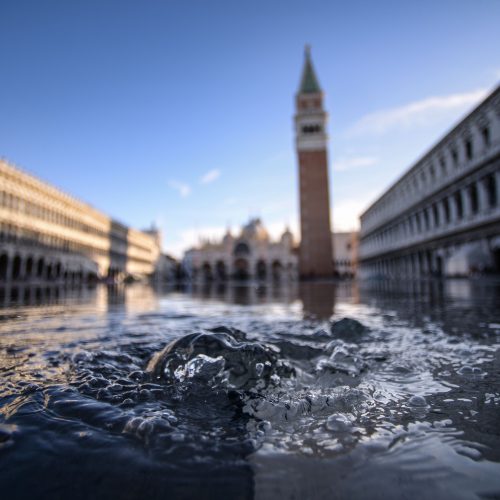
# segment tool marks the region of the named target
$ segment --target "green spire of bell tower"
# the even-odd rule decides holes
[[[321,90],[312,64],[310,52],[310,46],[306,44],[305,51],[305,62],[300,86],[299,90],[299,94],[319,93]]]

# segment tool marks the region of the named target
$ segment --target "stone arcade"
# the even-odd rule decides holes
[[[0,159],[0,284],[57,282],[62,283],[82,283],[102,278],[106,278],[114,281],[130,276],[139,278],[153,275],[160,255],[159,235],[156,231],[144,232],[130,228],[114,220],[90,206],[64,193],[52,186],[16,168]]]
[[[361,276],[420,276],[424,275],[467,276],[477,273],[500,272],[500,86],[492,93],[432,148],[393,185],[361,215],[361,225],[359,250],[360,272]]]

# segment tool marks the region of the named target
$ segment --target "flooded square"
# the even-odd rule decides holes
[[[30,294],[17,290],[18,301],[0,310],[0,481],[5,498],[329,498],[379,498],[494,498],[500,495],[500,284],[494,281],[468,280],[388,282],[297,283],[287,287],[266,287],[253,284],[192,286],[157,291],[147,286],[43,289]]]

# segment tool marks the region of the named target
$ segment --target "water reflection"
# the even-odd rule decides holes
[[[326,282],[322,283],[301,282],[300,284],[299,293],[302,304],[304,316],[311,318],[322,319],[328,319],[333,315],[335,302],[336,288],[335,284]]]
[[[305,318],[324,320],[332,317],[336,313],[335,302],[358,304],[362,303],[383,307],[389,303],[404,315],[409,316],[430,313],[435,317],[458,304],[500,305],[500,281],[470,280],[452,280],[410,280],[403,282],[390,280],[351,282],[303,282],[278,285],[212,283],[180,285],[157,288],[143,284],[121,285],[71,286],[58,285],[48,286],[0,286],[0,308],[13,307],[32,307],[52,305],[86,305],[109,309],[125,307],[129,311],[157,308],[159,299],[179,295],[210,303],[217,302],[245,306],[272,305],[291,305],[299,302]]]
[[[83,286],[50,285],[40,286],[18,285],[12,285],[8,286],[0,286],[0,307],[11,307],[34,306],[55,305],[67,302],[73,302],[95,304],[97,299],[98,293],[96,287]]]
[[[179,285],[158,288],[143,284],[124,285],[70,286],[55,285],[51,286],[0,286],[0,308],[14,308],[46,306],[83,305],[102,309],[125,308],[130,311],[156,308],[161,297],[185,296],[207,303],[221,303],[244,306],[273,305],[288,306],[299,303],[304,319],[328,320],[336,313],[336,302],[356,304],[362,303],[383,308],[392,307],[403,317],[416,319],[430,314],[434,319],[446,321],[450,312],[464,304],[468,307],[479,302],[489,306],[500,306],[500,282],[477,280],[411,280],[400,282],[388,280],[357,282],[306,282],[269,285],[216,283]]]
[[[252,284],[240,283],[207,283],[200,285],[194,284],[189,287],[184,289],[183,291],[194,298],[205,300],[215,300],[222,301],[229,304],[244,305],[270,304],[274,303],[287,304],[293,303],[298,297],[298,284],[294,282],[281,285],[280,284],[272,285]],[[167,289],[166,294],[171,290]]]

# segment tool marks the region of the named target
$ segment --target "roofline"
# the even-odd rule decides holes
[[[26,170],[11,162],[6,158],[2,156],[0,159],[0,164],[27,178],[32,182],[46,189],[51,193],[59,196],[68,203],[72,203],[80,206],[81,209],[88,210],[99,216],[109,220],[111,223],[120,225],[129,230],[133,230],[145,234],[150,237],[154,237],[142,230],[135,228],[104,212],[90,204],[70,194],[49,182]]]
[[[462,118],[432,146],[406,169],[385,191],[362,212],[359,216],[360,219],[393,190],[404,178],[410,174],[412,170],[420,164],[430,156],[441,146],[461,127],[463,123],[469,119],[474,114],[488,102],[493,99],[496,94],[500,94],[500,84],[497,84],[489,94],[474,108]]]

